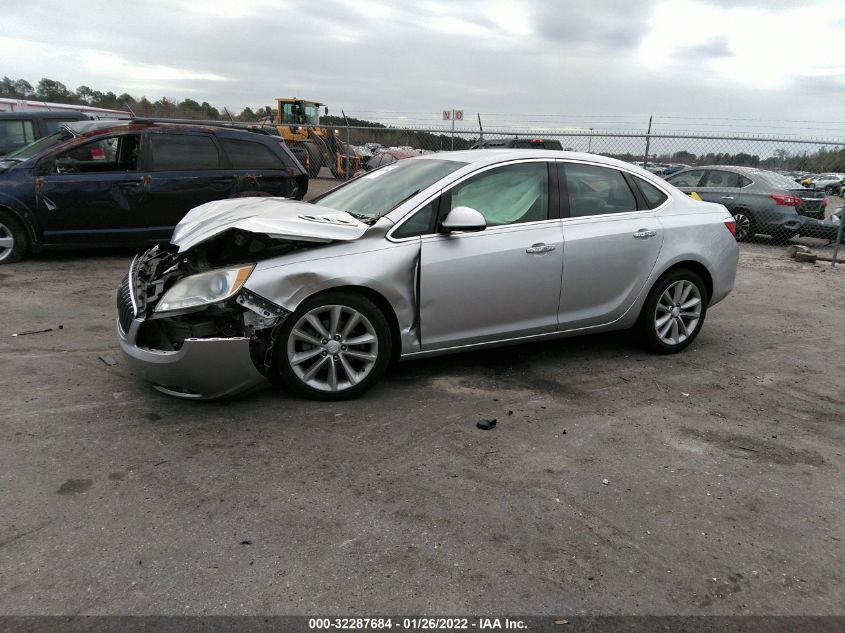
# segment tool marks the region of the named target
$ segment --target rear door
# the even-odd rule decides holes
[[[58,153],[41,160],[36,168],[36,193],[38,216],[46,243],[137,243],[145,239],[145,226],[140,210],[145,191],[144,174],[139,171],[139,153],[141,138],[140,134],[119,134],[100,138]]]
[[[228,198],[238,190],[238,184],[236,174],[225,167],[220,150],[212,134],[183,132],[178,133],[159,129],[148,132],[150,183],[143,210],[150,238],[154,240],[169,240],[176,225],[192,208],[211,201]]]
[[[697,191],[705,176],[705,170],[701,169],[691,169],[674,174],[666,179],[669,183],[678,188],[688,195]]]
[[[296,182],[289,176],[287,168],[280,157],[275,154],[267,145],[258,140],[252,140],[217,137],[228,159],[228,165],[236,179],[239,191],[259,191],[281,197],[296,197]]]
[[[704,201],[722,204],[730,211],[741,205],[743,177],[738,173],[717,169],[708,169],[699,187],[695,190]],[[747,178],[745,185],[750,183]]]
[[[559,314],[559,330],[567,330],[606,324],[620,318],[632,305],[643,289],[660,253],[664,235],[663,228],[654,210],[668,199],[656,186],[644,183],[654,191],[650,203],[638,192],[637,178],[612,168],[584,163],[558,162],[564,245],[562,284]]]

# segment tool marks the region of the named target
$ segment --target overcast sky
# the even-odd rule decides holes
[[[845,137],[845,1],[620,0],[558,1],[525,0],[439,1],[228,1],[202,0],[7,2],[0,18],[0,74],[36,82],[43,77],[59,80],[72,89],[84,84],[96,89],[149,97],[191,98],[234,110],[272,104],[276,96],[298,96],[326,101],[333,113],[380,120],[436,123],[443,108],[462,108],[470,120],[480,111],[487,125],[514,121],[539,127],[564,123],[607,128],[643,126],[649,114],[659,115],[663,128],[715,131],[738,122],[718,119],[759,119],[740,124],[752,132],[767,130],[828,136],[835,130]]]

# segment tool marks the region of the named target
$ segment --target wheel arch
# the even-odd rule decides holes
[[[32,223],[26,216],[30,214],[27,212],[22,212],[14,207],[5,202],[0,201],[0,211],[6,212],[22,225],[28,236],[30,241],[30,245],[39,243],[39,236]]]
[[[702,263],[698,261],[690,259],[687,259],[675,262],[665,269],[656,278],[649,288],[649,292],[667,275],[679,269],[686,269],[690,270],[699,276],[705,284],[705,289],[707,293],[707,300],[709,304],[713,296],[714,284],[712,275],[709,269]]]

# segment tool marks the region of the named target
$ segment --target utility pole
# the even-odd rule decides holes
[[[652,125],[652,120],[653,116],[649,116],[649,121],[646,139],[645,156],[644,155],[643,167],[646,168],[648,167],[648,160],[650,148],[650,136]]]

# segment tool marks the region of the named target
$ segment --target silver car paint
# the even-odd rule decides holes
[[[381,293],[394,308],[402,345],[401,356],[420,355],[457,348],[467,348],[527,337],[623,329],[633,325],[650,286],[670,267],[682,261],[697,261],[713,276],[714,295],[710,305],[725,297],[732,288],[739,248],[721,222],[731,218],[723,206],[694,201],[656,176],[627,163],[594,155],[542,150],[483,150],[484,159],[475,151],[438,154],[438,158],[472,162],[398,207],[354,242],[334,244],[316,250],[293,253],[259,263],[245,286],[292,311],[308,296],[340,286],[361,286]],[[534,231],[539,224],[556,233],[555,224],[562,227],[563,243],[557,253],[578,247],[578,233],[624,219],[624,229],[597,243],[598,248],[586,248],[580,253],[598,257],[592,266],[577,262],[577,252],[570,261],[571,276],[564,264],[559,271],[557,295],[562,287],[571,288],[572,304],[562,298],[560,319],[550,327],[531,317],[537,303],[548,299],[548,292],[527,302],[515,291],[526,288],[519,271],[495,277],[496,287],[511,293],[506,301],[499,299],[476,309],[477,296],[471,284],[461,287],[447,279],[462,271],[441,269],[441,279],[426,281],[425,244],[454,241],[457,236],[436,235],[398,240],[391,240],[392,220],[400,224],[430,200],[467,177],[492,166],[527,160],[560,160],[563,153],[566,160],[613,167],[633,174],[660,188],[670,199],[655,211],[526,223],[461,235],[460,244],[473,243],[466,239],[505,230]],[[483,318],[492,308],[510,311],[500,322],[516,325],[498,332]],[[643,227],[659,233],[649,240],[639,240],[632,235]],[[437,321],[451,318],[455,327],[450,336]],[[474,265],[474,275],[466,275],[478,285],[484,266]],[[639,263],[635,280],[626,281],[631,262]],[[420,265],[422,297],[417,296],[414,280]],[[666,249],[665,217],[670,217],[671,242]],[[689,223],[704,228],[705,238],[688,230]],[[452,294],[425,293],[429,285]],[[462,267],[470,265],[470,257],[462,254]],[[566,233],[575,234],[572,246],[566,241]],[[482,317],[474,329],[465,324]],[[531,247],[528,240],[520,240],[519,247]],[[422,331],[415,327],[418,309]],[[524,305],[525,316],[514,307]],[[644,260],[640,255],[645,249],[650,255]],[[620,303],[609,307],[615,297]],[[390,245],[404,246],[396,251]]]
[[[234,198],[210,202],[192,209],[175,228],[171,241],[182,252],[223,232],[233,228],[277,238],[317,242],[346,241],[358,239],[366,232],[368,226],[346,213],[315,205],[280,198],[255,197],[251,198]]]
[[[284,206],[273,221],[262,218],[261,226],[268,235],[296,235],[301,239],[337,241],[258,262],[245,287],[291,311],[315,293],[341,287],[365,289],[382,297],[392,310],[399,332],[403,359],[530,340],[628,328],[634,324],[651,286],[668,269],[679,262],[696,261],[709,271],[713,288],[710,306],[721,300],[732,290],[738,256],[737,244],[722,223],[731,217],[723,206],[694,200],[656,176],[627,163],[593,155],[543,150],[477,150],[439,154],[436,158],[470,163],[398,206],[372,226],[335,226],[328,222],[303,219],[302,215],[333,215],[338,211],[287,201],[276,203]],[[634,174],[665,192],[669,200],[655,211],[555,220],[491,228],[479,233],[397,239],[391,234],[401,223],[443,191],[476,171],[510,162],[527,160],[582,162],[611,167]],[[196,216],[186,218],[196,229],[177,233],[173,240],[183,250],[231,226],[258,228],[254,212],[236,220],[232,215],[246,200],[240,200],[223,214],[232,221],[223,228]],[[504,235],[520,238],[506,249],[509,261],[522,262],[511,267],[490,267],[492,249],[483,242],[497,243]],[[556,247],[540,255],[523,252],[538,243]],[[656,232],[647,239],[633,237],[641,229]],[[598,229],[615,223],[613,233],[605,237]],[[461,267],[447,264],[449,253],[461,261]],[[457,253],[454,247],[474,246],[471,251]],[[542,271],[541,282],[525,271]]]

